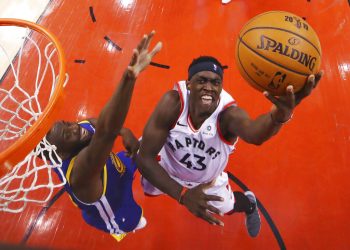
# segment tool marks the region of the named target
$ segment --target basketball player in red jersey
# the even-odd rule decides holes
[[[228,161],[229,154],[233,152],[238,137],[251,144],[260,145],[278,132],[286,121],[290,120],[294,109],[304,98],[310,94],[320,80],[322,73],[308,77],[305,87],[299,93],[293,93],[293,86],[288,86],[286,95],[282,97],[274,97],[267,92],[263,93],[273,104],[271,111],[253,120],[242,108],[238,107],[234,100],[223,88],[223,68],[219,61],[213,57],[203,56],[194,60],[188,68],[188,80],[178,82],[174,89],[165,93],[152,114],[144,130],[139,153],[137,157],[137,164],[142,176],[142,185],[146,194],[155,195],[166,193],[184,206],[195,215],[214,225],[223,225],[222,221],[215,217],[213,213],[221,215],[236,212],[245,212],[247,229],[250,237],[255,237],[259,234],[261,224],[254,194],[250,191],[244,192],[232,192],[228,180],[228,176],[224,171]]]

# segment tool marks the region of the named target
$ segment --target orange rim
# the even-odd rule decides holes
[[[43,112],[35,123],[31,126],[27,132],[8,148],[4,151],[0,153],[0,177],[10,171],[12,167],[25,158],[28,153],[33,150],[51,127],[55,120],[55,113],[59,108],[63,99],[62,97],[65,74],[65,59],[62,47],[56,37],[44,28],[35,23],[18,19],[4,19],[0,18],[0,26],[17,26],[29,28],[41,33],[52,41],[57,50],[59,61],[59,76],[57,85],[53,94]]]

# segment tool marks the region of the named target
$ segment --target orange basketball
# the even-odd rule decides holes
[[[321,59],[321,46],[316,33],[310,25],[300,17],[288,12],[280,11],[269,11],[261,14],[251,19],[240,31],[236,46],[235,56],[239,71],[248,83],[260,91],[266,90],[275,95],[284,95],[287,85],[293,85],[295,93],[303,87],[306,82],[308,75],[317,73],[320,69]]]

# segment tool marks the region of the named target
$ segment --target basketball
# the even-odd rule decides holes
[[[285,94],[286,87],[291,84],[294,88],[294,92],[301,90],[306,82],[308,75],[315,74],[320,70],[321,58],[321,46],[317,35],[313,28],[302,18],[291,13],[282,11],[269,11],[256,16],[247,22],[241,30],[238,37],[236,45],[235,57],[238,68],[242,76],[251,86],[260,91],[268,91],[272,94],[278,96]]]

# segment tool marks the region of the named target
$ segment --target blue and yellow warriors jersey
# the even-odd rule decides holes
[[[85,203],[79,200],[74,194],[69,183],[71,170],[74,166],[75,157],[63,161],[62,168],[61,168],[67,180],[65,187],[72,200],[82,211],[82,215],[84,219],[89,225],[114,235],[120,235],[134,230],[140,221],[142,214],[142,208],[134,201],[132,190],[132,183],[134,178],[134,174],[136,170],[136,166],[132,159],[126,156],[124,151],[116,154],[111,153],[107,160],[102,172],[101,177],[103,181],[103,193],[100,199],[93,203]],[[94,134],[95,130],[92,124],[87,121],[83,121],[78,124],[90,132],[89,133]]]

